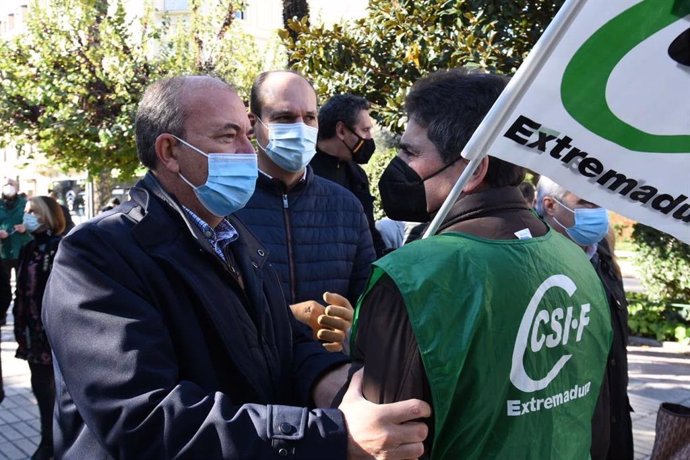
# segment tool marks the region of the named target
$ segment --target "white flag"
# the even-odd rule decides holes
[[[690,0],[575,0],[566,2],[535,48],[492,109],[462,154],[469,158],[487,153],[547,176],[582,198],[670,234],[690,244]]]

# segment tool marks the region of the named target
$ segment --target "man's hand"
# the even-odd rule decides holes
[[[332,352],[338,352],[343,350],[343,342],[347,339],[349,330],[352,325],[354,310],[349,301],[341,295],[335,293],[325,292],[323,296],[324,301],[329,305],[326,307],[317,302],[312,300],[289,305],[295,317],[301,322],[311,327],[314,333],[314,337],[322,341],[324,348]]]
[[[318,321],[319,316],[323,315],[325,310],[324,306],[315,301],[311,300],[289,305],[295,318],[304,324],[310,326],[314,333],[314,337],[317,338],[317,332],[320,328]]]
[[[8,232],[4,230],[0,230],[0,239],[5,239],[9,236]]]
[[[335,293],[325,292],[322,297],[328,305],[325,309],[324,314],[317,318],[318,325],[320,326],[316,333],[317,338],[325,342],[324,347],[329,351],[341,351],[343,348],[343,342],[348,338],[348,332],[352,325],[354,310],[349,301],[344,297]]]
[[[431,407],[423,401],[414,399],[388,404],[379,405],[369,402],[363,397],[361,389],[363,369],[353,375],[350,385],[339,408],[343,412],[348,430],[348,459],[408,459],[421,457],[424,451],[423,443],[428,433],[428,428],[426,424],[416,420],[420,418],[425,418],[431,416]]]

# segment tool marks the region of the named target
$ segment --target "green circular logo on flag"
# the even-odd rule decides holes
[[[656,33],[690,14],[690,0],[644,0],[609,21],[592,35],[577,51],[566,67],[561,84],[561,96],[564,107],[572,117],[590,131],[629,150],[656,153],[690,153],[690,134],[666,135],[648,133],[622,120],[614,114],[606,100],[606,87],[610,76],[617,64],[634,48]],[[690,59],[690,46],[686,41],[690,36],[689,30],[669,44],[669,59],[675,60],[680,70],[690,74],[690,69],[682,68]],[[690,79],[687,90],[690,91]]]

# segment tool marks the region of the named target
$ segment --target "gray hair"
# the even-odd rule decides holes
[[[543,217],[544,215],[543,199],[546,197],[552,198],[562,202],[569,191],[546,176],[541,176],[536,187],[536,200],[535,209],[538,214]]]
[[[185,109],[180,101],[184,86],[194,83],[199,85],[222,86],[234,91],[233,87],[218,77],[199,75],[193,76],[178,76],[162,79],[149,86],[144,93],[139,104],[135,120],[135,132],[138,158],[143,165],[150,169],[155,169],[157,162],[155,147],[156,138],[164,133],[168,133],[184,139],[184,126],[187,116]]]

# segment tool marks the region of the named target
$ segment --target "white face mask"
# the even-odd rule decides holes
[[[12,197],[16,195],[17,192],[16,187],[10,184],[5,184],[7,185],[4,185],[2,190],[2,194],[8,197]]]
[[[288,172],[296,173],[304,169],[309,163],[316,153],[316,145],[318,129],[307,125],[301,122],[288,124],[278,123],[271,123],[267,125],[257,116],[258,121],[268,129],[268,136],[269,142],[265,147],[260,145],[270,159],[278,166]]]

